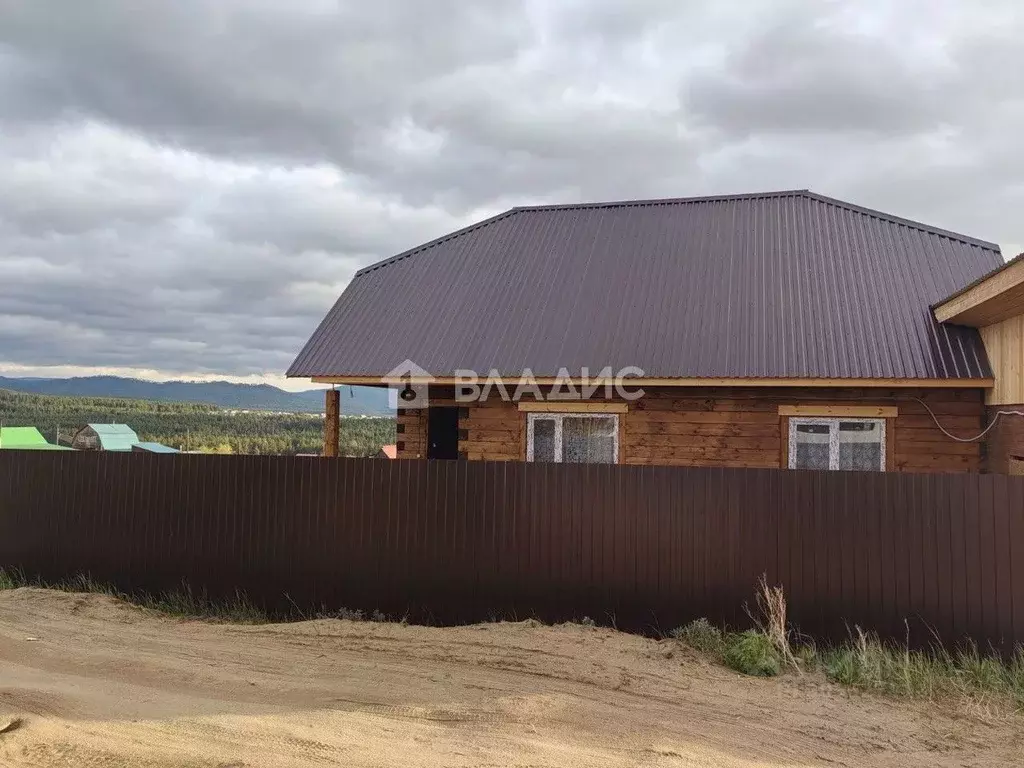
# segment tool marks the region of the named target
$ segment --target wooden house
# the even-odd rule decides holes
[[[521,461],[598,461],[631,464],[847,469],[931,472],[1006,471],[1024,436],[1019,415],[1003,415],[1004,424],[979,437],[1001,405],[1023,403],[1024,261],[1005,267],[997,245],[802,190],[749,195],[516,208],[360,270],[290,367],[288,375],[323,383],[395,386],[399,391],[397,458]],[[325,454],[337,454],[338,395],[328,392]],[[522,383],[526,371],[538,385],[513,398],[501,393]],[[475,398],[468,371],[479,376]],[[614,378],[629,388],[607,389]]]
[[[96,450],[120,452],[131,452],[134,446],[140,442],[137,433],[126,424],[88,424],[79,430],[74,436],[72,442],[72,447],[77,450]]]

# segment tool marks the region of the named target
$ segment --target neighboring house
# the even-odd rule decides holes
[[[984,469],[983,441],[958,442],[942,431],[973,438],[986,426],[987,404],[1014,398],[1021,388],[1021,366],[1002,365],[990,338],[959,316],[937,317],[931,307],[989,275],[971,290],[982,294],[1007,271],[997,245],[805,191],[734,196],[516,208],[359,271],[296,359],[287,374],[332,384],[392,385],[396,369],[407,382],[399,399],[397,457],[501,460],[590,461],[647,464],[960,472]],[[628,383],[645,391],[638,401],[599,392],[585,400],[552,401],[549,392],[565,378],[629,366],[643,371]],[[512,389],[525,368],[542,384],[542,395],[508,402],[495,393],[470,403],[455,397],[467,371],[494,372]],[[326,455],[337,454],[337,394],[327,393]],[[1005,342],[1020,353],[1020,327]]]
[[[181,452],[179,450],[156,442],[139,442],[131,446],[131,451],[136,452],[165,454],[176,454]]]
[[[376,455],[375,458],[396,459],[397,457],[397,444],[390,444],[388,445],[383,445],[380,450]]]
[[[33,450],[53,450],[57,451],[70,450],[69,448],[48,443],[36,427],[0,427],[0,449]]]
[[[128,426],[124,424],[89,424],[77,432],[72,441],[72,447],[77,450],[97,450],[127,452],[132,450],[134,446],[140,442],[136,433]]]

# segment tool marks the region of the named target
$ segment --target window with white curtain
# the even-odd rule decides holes
[[[789,421],[789,468],[794,469],[884,471],[886,464],[885,435],[885,419],[833,418],[803,418],[791,417]]]
[[[598,413],[544,413],[529,413],[527,428],[527,460],[539,462],[618,463],[618,416],[614,414]]]

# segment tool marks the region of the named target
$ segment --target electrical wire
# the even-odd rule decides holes
[[[991,422],[982,432],[975,436],[966,438],[959,437],[949,432],[943,427],[934,413],[928,405],[922,399],[915,397],[909,398],[922,405],[931,417],[940,431],[949,438],[955,441],[963,443],[968,443],[977,441],[981,439],[998,424],[1000,417],[1014,415],[1024,417],[1024,411],[1020,411],[1014,410],[1010,411],[1002,410],[996,411],[992,418]]]
[[[887,396],[883,397],[875,397],[864,395],[838,398],[814,395],[807,396],[783,395],[774,399],[801,402],[813,401],[820,402],[833,402],[837,399],[850,401],[871,402],[885,401],[894,402],[905,402],[909,400],[917,402],[924,408],[939,430],[949,439],[962,443],[970,443],[983,439],[997,424],[1002,416],[1017,416],[1024,417],[1024,411],[1016,410],[1000,410],[995,412],[990,423],[977,435],[970,437],[960,437],[953,434],[943,427],[936,415],[924,400],[915,396],[907,395],[900,397]]]

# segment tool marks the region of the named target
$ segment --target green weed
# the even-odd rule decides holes
[[[724,663],[731,668],[748,675],[766,677],[776,676],[781,673],[782,659],[772,640],[761,631],[748,630],[742,633],[729,635],[723,657]]]
[[[8,569],[0,567],[0,590],[10,590],[26,585],[26,580],[23,573],[19,570],[15,569]]]

